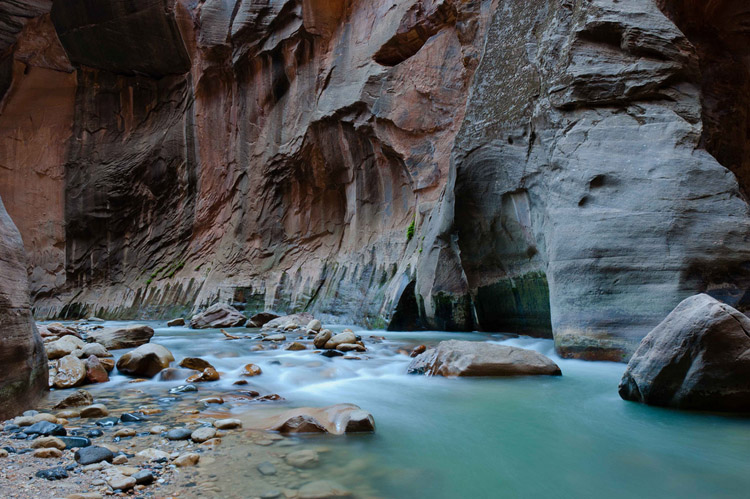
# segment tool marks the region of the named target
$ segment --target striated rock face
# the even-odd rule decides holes
[[[47,361],[42,341],[30,312],[28,282],[21,238],[17,230],[5,210],[2,200],[0,200],[0,364],[3,368],[0,372],[0,419],[6,419],[22,412],[31,406],[47,387],[48,381]]]
[[[618,360],[627,358],[645,335],[684,297],[705,291],[744,311],[748,304],[750,219],[745,195],[748,187],[748,92],[746,6],[739,0],[590,0],[469,0],[283,0],[271,2],[240,0],[116,0],[96,3],[68,0],[28,8],[13,29],[0,28],[0,95],[0,192],[23,235],[30,259],[33,305],[38,316],[171,317],[196,313],[217,302],[230,303],[248,315],[265,310],[308,311],[328,321],[355,322],[376,327],[503,330],[552,337],[564,356]]]

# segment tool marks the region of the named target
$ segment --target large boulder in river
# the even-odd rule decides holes
[[[45,344],[45,351],[46,349],[48,359],[52,360],[61,358],[71,354],[77,350],[83,349],[86,345],[84,341],[72,335],[68,335],[56,340]]]
[[[247,426],[251,428],[284,433],[329,433],[339,435],[346,433],[375,432],[375,424],[373,416],[368,412],[353,404],[338,404],[321,408],[305,407],[286,410],[273,416],[267,416],[259,415],[257,419],[250,421]]]
[[[264,324],[264,329],[283,327],[294,324],[301,327],[309,323],[309,322],[315,318],[309,313],[298,313],[300,314],[295,314],[278,317]]]
[[[201,313],[195,315],[191,318],[190,327],[196,329],[218,328],[227,327],[235,327],[244,325],[247,320],[244,315],[228,304],[222,303],[216,303]]]
[[[0,199],[0,367],[0,420],[22,412],[35,402],[48,385],[48,376],[47,361],[41,338],[36,328],[29,306],[29,289],[26,256],[20,235]]]
[[[684,300],[654,329],[643,340],[629,363],[620,383],[619,392],[623,399],[642,402],[647,404],[685,409],[740,412],[750,412],[750,319],[731,307],[705,294],[700,294]]]
[[[135,376],[153,377],[161,371],[169,366],[170,362],[174,361],[174,357],[168,349],[161,345],[150,343],[141,346],[125,354],[118,360],[116,365],[118,370],[124,374]]]
[[[86,380],[87,369],[85,363],[76,356],[71,354],[62,358],[58,361],[56,373],[53,382],[53,387],[60,389],[70,388],[82,385]]]
[[[88,336],[89,341],[99,343],[109,350],[113,350],[129,348],[135,348],[148,343],[154,334],[154,330],[150,327],[145,325],[131,325],[124,327],[112,327],[90,332]]]
[[[278,315],[270,312],[262,312],[254,315],[247,321],[246,326],[250,328],[261,327],[273,320],[279,317]]]
[[[413,374],[422,374],[448,376],[507,376],[530,375],[561,375],[561,370],[554,362],[545,356],[535,351],[515,347],[481,342],[451,340],[440,342],[436,348],[429,349],[412,360],[408,367],[408,373]]]

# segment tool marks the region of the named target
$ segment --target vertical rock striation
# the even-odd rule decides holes
[[[29,306],[29,289],[22,241],[19,233],[0,200],[0,362],[3,367],[0,376],[0,419],[7,419],[30,407],[47,387],[48,381],[47,358]]]

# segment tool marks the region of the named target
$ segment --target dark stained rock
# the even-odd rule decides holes
[[[46,421],[40,421],[24,429],[24,433],[30,435],[53,436],[64,436],[68,433],[62,425],[53,423]]]
[[[57,437],[65,443],[67,449],[88,447],[91,446],[91,441],[89,438],[77,436],[61,436]]]
[[[120,327],[104,328],[89,333],[89,340],[94,341],[102,345],[109,350],[113,350],[131,348],[135,348],[148,343],[153,336],[154,331],[151,327],[144,325],[133,325],[125,327]]]
[[[684,300],[653,330],[645,337],[631,359],[620,383],[619,392],[623,399],[654,405],[697,410],[741,412],[750,412],[750,319],[731,307],[705,294],[700,294]]]
[[[178,319],[174,319],[167,322],[167,326],[169,327],[173,327],[184,326],[186,323],[184,319],[182,318],[176,318]]]
[[[238,311],[228,304],[222,303],[216,303],[203,312],[192,317],[190,321],[190,327],[196,329],[231,327],[241,326],[244,325],[247,319]]]
[[[152,377],[159,373],[162,369],[169,367],[170,362],[174,361],[174,358],[170,351],[161,345],[149,343],[141,346],[123,355],[117,362],[117,369],[124,374],[134,376],[139,376]]]
[[[150,472],[146,470],[142,470],[130,476],[135,480],[137,485],[147,485],[151,484],[154,480],[154,475]]]
[[[94,446],[87,446],[76,451],[74,456],[76,461],[81,465],[89,465],[104,461],[111,462],[114,458],[114,454],[108,449],[104,447]]]
[[[37,471],[35,474],[36,477],[41,478],[52,481],[69,478],[68,472],[62,467],[56,467]]]
[[[254,315],[247,321],[246,327],[261,327],[273,320],[279,317],[278,315],[273,313],[267,312],[262,312]]]
[[[29,305],[29,288],[25,254],[21,237],[0,199],[0,334],[2,346],[0,350],[0,364],[2,368],[0,375],[0,420],[6,419],[22,412],[35,402],[48,387],[48,374],[46,353],[32,317]]]
[[[561,370],[552,360],[534,351],[510,346],[468,341],[448,340],[439,343],[436,348],[430,349],[413,359],[408,368],[408,373],[413,374],[422,374],[448,376],[509,376],[532,375],[561,375]]]
[[[172,440],[186,440],[190,439],[193,431],[187,428],[174,428],[176,429],[169,430],[166,435],[167,439]]]
[[[200,358],[189,357],[181,360],[179,366],[184,368],[193,370],[202,371],[207,368],[214,368],[210,363]]]
[[[277,431],[283,433],[329,433],[338,435],[354,432],[371,432],[375,430],[375,423],[371,414],[352,404],[338,404],[322,408],[305,407],[288,410],[274,416],[260,418],[250,422],[249,428]]]

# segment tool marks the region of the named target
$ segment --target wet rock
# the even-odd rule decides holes
[[[278,317],[268,322],[264,325],[264,329],[270,329],[274,328],[285,327],[290,324],[300,325],[301,324],[307,324],[315,318],[311,314],[307,313],[301,313]]]
[[[186,323],[184,319],[185,318],[177,318],[167,322],[167,327],[175,327],[184,326]]]
[[[214,425],[217,429],[224,430],[239,428],[242,426],[242,422],[238,419],[231,418],[227,419],[221,419],[214,421]]]
[[[174,460],[174,464],[179,467],[188,467],[196,465],[200,459],[200,455],[196,453],[186,453],[180,455]]]
[[[340,435],[349,432],[369,432],[374,431],[374,420],[370,414],[353,404],[340,404],[321,408],[304,407],[287,410],[274,416],[266,417],[260,416],[250,422],[252,429],[276,431],[283,433],[328,433]]]
[[[149,343],[141,346],[123,355],[117,362],[117,369],[124,374],[134,376],[138,376],[153,377],[163,369],[169,367],[170,362],[174,361],[174,357],[170,351],[161,345]]]
[[[361,410],[355,410],[350,412],[345,427],[345,433],[375,432],[375,425],[373,416],[369,412]]]
[[[285,459],[286,463],[291,466],[302,469],[311,469],[317,467],[319,464],[319,456],[317,452],[313,450],[301,450],[299,451],[293,452],[287,455]]]
[[[120,454],[115,456],[112,462],[112,464],[117,465],[123,465],[128,462],[128,458],[124,455]]]
[[[361,345],[353,343],[342,343],[336,347],[338,351],[345,352],[355,351],[360,352],[365,352],[366,348]]]
[[[78,409],[64,409],[66,410],[59,411],[57,414],[58,418],[68,419],[80,417],[80,410]]]
[[[52,360],[61,358],[71,354],[77,350],[85,348],[86,343],[80,339],[74,336],[64,336],[64,337],[55,341],[45,344],[45,351],[46,349],[48,359]]]
[[[198,443],[202,443],[208,440],[213,439],[216,435],[216,430],[211,427],[201,427],[192,432],[190,437],[194,442]]]
[[[170,395],[171,394],[178,394],[183,393],[194,392],[198,390],[196,386],[191,384],[187,384],[189,385],[181,385],[173,388],[169,390]]]
[[[645,337],[631,359],[620,383],[619,392],[622,399],[682,409],[736,412],[750,412],[750,319],[733,308],[705,294],[701,294],[684,299],[662,322]]]
[[[24,433],[28,435],[57,436],[64,436],[68,433],[62,425],[44,421],[40,421],[30,426],[24,430]]]
[[[321,353],[322,356],[331,358],[336,357],[344,356],[345,354],[341,352],[334,350],[327,350]]]
[[[196,374],[195,370],[188,369],[169,367],[159,372],[158,377],[158,381],[170,381],[183,380],[192,375]]]
[[[119,418],[115,417],[107,417],[96,421],[96,425],[102,427],[111,427],[117,425],[119,421]]]
[[[165,432],[169,429],[166,426],[162,425],[155,425],[149,429],[149,433],[153,435],[157,435]]]
[[[114,433],[114,437],[126,438],[133,437],[137,434],[136,433],[135,429],[131,428],[123,428],[118,430]]]
[[[410,356],[412,358],[414,358],[423,353],[427,350],[427,349],[426,345],[420,345],[416,347],[411,351]]]
[[[275,466],[271,463],[266,461],[259,464],[257,467],[258,470],[262,475],[267,476],[275,475],[277,472]]]
[[[338,334],[331,337],[331,338],[324,346],[324,348],[329,349],[336,349],[339,345],[344,344],[355,344],[357,341],[357,337],[353,332],[349,331],[345,331]]]
[[[216,370],[212,366],[204,369],[201,373],[193,375],[186,379],[187,383],[203,382],[207,382],[218,381],[220,378],[220,376]]]
[[[114,359],[110,358],[99,358],[100,363],[105,369],[108,373],[112,371],[115,367],[115,363]]]
[[[107,483],[113,489],[118,490],[128,490],[132,488],[136,485],[136,481],[131,475],[131,477],[119,474],[115,474],[110,476],[106,479]]]
[[[224,402],[223,398],[219,396],[211,396],[213,397],[208,397],[199,399],[198,402],[206,404],[223,404]]]
[[[114,356],[109,352],[108,352],[104,346],[98,343],[89,343],[84,346],[82,350],[81,357],[85,357],[94,356],[101,358],[108,358]]]
[[[187,440],[191,438],[192,431],[187,428],[176,428],[167,432],[166,438],[170,440]]]
[[[218,328],[227,327],[243,326],[247,320],[241,313],[229,305],[222,303],[218,303],[213,305],[201,313],[194,315],[190,322],[190,327],[194,329]]]
[[[84,363],[75,355],[71,354],[64,357],[59,360],[56,374],[53,381],[53,386],[59,389],[63,389],[75,387],[84,383],[86,379],[86,368]]]
[[[62,457],[62,451],[56,448],[39,448],[33,451],[33,457],[40,458],[58,458]]]
[[[136,484],[141,485],[147,485],[152,484],[155,478],[151,472],[145,470],[142,470],[130,476],[136,481]]]
[[[111,450],[100,446],[86,446],[78,449],[74,455],[75,461],[84,466],[102,462],[104,461],[111,463],[115,456]]]
[[[109,381],[108,373],[104,366],[101,363],[98,357],[91,355],[84,362],[86,370],[86,380],[90,383],[101,383]]]
[[[56,467],[42,470],[36,472],[35,477],[41,478],[52,481],[64,479],[68,478],[68,472],[62,467]]]
[[[545,356],[534,351],[515,347],[479,342],[451,340],[440,342],[436,348],[430,349],[412,360],[408,367],[408,373],[413,374],[422,374],[448,376],[508,376],[531,375],[561,375],[560,369],[555,363]]]
[[[308,330],[316,332],[316,333],[320,331],[322,327],[322,325],[320,321],[316,319],[312,319],[314,320],[309,321],[306,327]]]
[[[244,368],[242,373],[244,376],[251,377],[256,376],[262,374],[262,370],[260,367],[255,364],[247,364]]]
[[[42,437],[35,439],[32,443],[32,448],[36,449],[45,448],[54,448],[60,450],[66,450],[66,443],[58,437],[49,436],[51,437]]]
[[[324,348],[327,342],[331,339],[333,335],[331,331],[327,329],[323,329],[323,330],[316,334],[315,339],[314,337],[313,343],[316,348]]]
[[[0,449],[0,458],[4,458],[8,457],[9,453],[6,449],[2,448],[4,449]]]
[[[166,460],[170,457],[168,453],[157,449],[149,448],[138,452],[136,455],[145,459],[152,462]]]
[[[298,498],[301,499],[321,499],[344,498],[348,498],[353,497],[352,493],[338,483],[327,480],[320,480],[305,484],[299,489]]]
[[[83,408],[80,412],[80,417],[85,418],[102,418],[108,416],[109,413],[107,408],[102,404],[94,404]]]
[[[273,320],[279,317],[278,315],[273,313],[267,312],[263,312],[253,315],[247,323],[245,327],[261,327]]]
[[[120,417],[120,421],[124,423],[139,422],[145,421],[145,418],[141,415],[134,413],[123,413]]]
[[[283,334],[274,334],[264,337],[262,341],[286,341],[286,336]]]
[[[198,358],[188,357],[190,358],[185,358],[180,361],[179,366],[184,368],[193,370],[198,371],[202,371],[207,368],[216,369],[210,363],[202,359]]]
[[[291,351],[297,351],[306,350],[307,348],[302,344],[298,342],[294,342],[292,343],[286,347],[286,350]]]
[[[144,325],[132,325],[125,327],[119,327],[105,328],[95,331],[90,332],[88,339],[102,345],[108,350],[113,350],[131,348],[136,348],[148,343],[153,336],[154,331],[151,327]]]
[[[64,443],[66,449],[78,448],[82,448],[91,446],[91,441],[89,438],[77,436],[65,436],[61,437],[57,437]],[[97,431],[102,432],[99,430],[92,430]],[[96,436],[102,436],[100,434]]]

